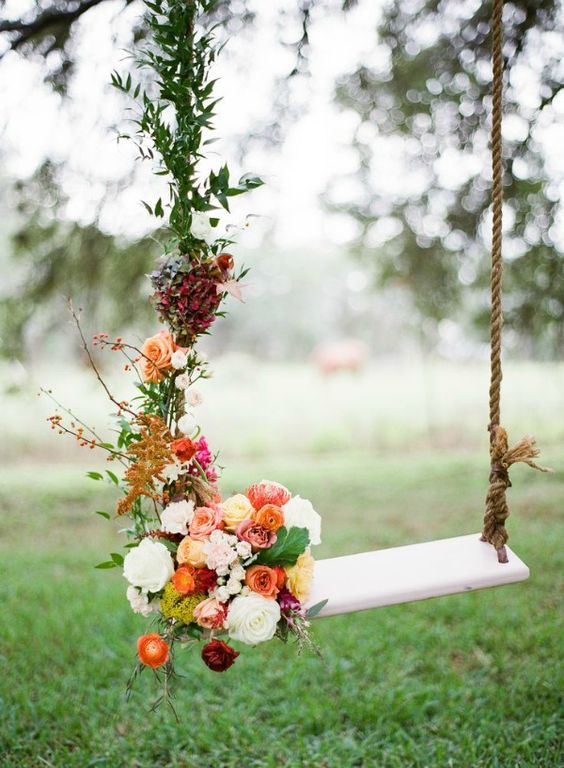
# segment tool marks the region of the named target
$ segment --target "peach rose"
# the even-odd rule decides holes
[[[276,532],[284,523],[284,514],[281,508],[272,504],[266,504],[257,511],[252,514],[252,519],[257,523],[267,529]]]
[[[167,331],[163,330],[155,335],[145,340],[141,348],[142,355],[139,363],[143,377],[146,382],[159,382],[164,378],[164,374],[171,368],[171,357],[176,348],[172,335]]]
[[[192,539],[202,540],[208,537],[213,531],[219,527],[222,521],[222,510],[218,507],[213,508],[209,507],[197,507],[189,527],[189,534]]]
[[[271,547],[276,542],[277,536],[274,532],[265,528],[252,520],[245,520],[236,527],[236,534],[239,540],[248,542],[254,551]]]
[[[272,568],[262,565],[253,565],[247,571],[245,577],[245,583],[250,589],[268,599],[275,599],[278,592],[278,573]]]
[[[205,566],[205,558],[203,552],[203,547],[202,542],[186,536],[180,543],[176,555],[177,562],[181,565],[184,564],[188,564],[196,568],[201,568]]]
[[[218,601],[216,598],[210,597],[199,603],[194,610],[194,618],[199,626],[209,629],[219,629],[223,628],[227,613],[226,605]]]

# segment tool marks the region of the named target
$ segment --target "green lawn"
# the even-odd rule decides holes
[[[532,577],[526,584],[318,621],[312,627],[325,657],[295,657],[293,648],[277,643],[244,651],[230,671],[220,676],[208,671],[192,651],[179,661],[182,672],[176,703],[180,724],[165,707],[156,714],[146,714],[154,683],[147,673],[129,705],[124,703],[124,687],[134,660],[135,639],[146,623],[130,612],[124,597],[125,583],[119,572],[94,570],[92,566],[116,548],[115,526],[92,513],[111,506],[111,490],[84,479],[82,467],[35,467],[5,468],[0,475],[0,556],[7,579],[1,601],[0,764],[3,768],[66,766],[235,768],[316,766],[320,768],[438,766],[500,768],[562,765],[562,686],[558,580],[562,573],[564,474],[544,476],[521,467],[513,472],[511,543],[531,567]],[[479,530],[484,489],[484,460],[447,453],[425,457],[390,458],[353,456],[243,463],[225,473],[225,491],[245,487],[249,481],[271,475],[313,501],[324,517],[325,538],[318,557]],[[562,466],[562,455],[544,458]]]

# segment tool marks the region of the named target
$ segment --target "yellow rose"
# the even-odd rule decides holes
[[[203,545],[202,541],[196,540],[186,536],[179,544],[176,557],[179,565],[185,564],[187,563],[197,568],[205,566],[205,560],[203,552]]]
[[[291,593],[302,603],[306,601],[310,593],[314,571],[314,559],[308,549],[303,554],[299,556],[295,565],[290,567],[285,568],[287,580],[286,584]]]
[[[254,508],[248,498],[242,494],[237,494],[223,501],[222,507],[224,524],[227,530],[234,531],[238,524],[247,519],[251,519],[254,512]]]

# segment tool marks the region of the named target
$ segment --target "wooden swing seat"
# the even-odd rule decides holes
[[[324,617],[476,590],[526,580],[529,575],[529,568],[507,547],[508,563],[498,563],[496,550],[489,544],[481,541],[479,532],[467,535],[316,561],[311,595],[307,603],[307,608],[327,599],[327,603],[317,616]]]

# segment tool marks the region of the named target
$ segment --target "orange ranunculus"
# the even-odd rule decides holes
[[[187,565],[181,565],[175,572],[172,577],[171,580],[174,586],[179,593],[183,595],[187,595],[193,593],[195,590],[194,567]]]
[[[141,357],[139,363],[143,377],[146,382],[158,382],[162,380],[165,374],[171,367],[171,358],[172,354],[177,348],[171,334],[167,331],[162,330],[155,335],[145,340],[141,348]]]
[[[265,528],[272,531],[277,531],[284,523],[284,514],[281,508],[272,504],[266,504],[252,514],[251,516],[254,521]]]
[[[186,437],[182,437],[173,441],[171,444],[171,449],[181,462],[186,462],[191,460],[195,455],[198,449],[195,443],[190,439]]]
[[[138,637],[137,646],[138,656],[142,664],[154,668],[158,668],[167,662],[169,658],[169,645],[162,639],[158,633],[152,633]]]
[[[245,580],[246,585],[253,591],[268,599],[275,599],[279,590],[277,585],[278,581],[278,573],[272,568],[262,565],[254,565],[249,568],[246,573]]]

